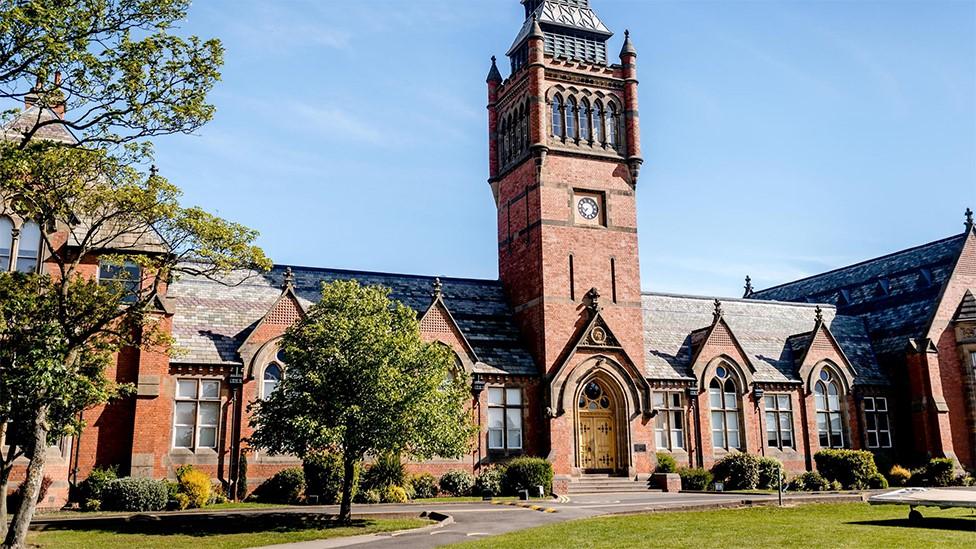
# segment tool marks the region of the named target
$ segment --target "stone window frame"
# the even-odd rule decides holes
[[[487,445],[489,453],[523,453],[525,444],[525,420],[524,416],[525,406],[525,396],[522,387],[506,385],[486,387],[487,408],[488,412]],[[492,446],[492,433],[499,431],[491,427],[492,410],[502,410],[501,446]],[[509,417],[518,418],[518,446],[511,444],[509,439],[510,435],[508,425]],[[501,403],[492,404],[492,391],[501,391],[502,397]],[[518,393],[519,404],[510,404],[509,399],[510,392]]]
[[[794,426],[794,414],[792,397],[790,393],[777,392],[773,393],[764,393],[763,398],[763,408],[766,427],[765,432],[766,438],[765,443],[767,447],[777,449],[781,451],[790,450],[796,450],[797,436]],[[790,444],[784,444],[784,434],[788,430],[790,438]],[[772,441],[770,437],[771,433],[775,433],[776,439],[775,444],[770,444]],[[780,405],[784,396],[788,407],[784,408]],[[783,429],[784,424],[782,420],[784,416],[789,420],[785,423],[789,429]],[[774,404],[772,409],[768,406],[771,398]],[[775,426],[773,430],[769,429],[771,424]],[[769,422],[772,415],[773,423]]]
[[[708,397],[711,439],[713,450],[729,451],[746,451],[744,416],[744,407],[742,401],[743,390],[735,368],[726,361],[721,361],[711,373],[706,389]],[[721,429],[724,444],[716,444],[716,414],[720,414],[723,420],[723,425]],[[714,406],[712,389],[718,389],[720,398],[719,407]],[[730,435],[732,431],[736,433],[737,445],[730,444]],[[736,429],[729,429],[729,422],[730,416],[735,419]],[[730,408],[728,404],[728,397],[731,393],[734,407]],[[728,383],[732,384],[733,390],[730,394],[727,390]],[[724,368],[726,375],[720,376],[719,368]],[[717,383],[720,387],[711,387]]]
[[[671,452],[687,452],[686,438],[688,433],[686,413],[687,407],[684,390],[656,390],[653,394],[653,400],[652,404],[657,414],[654,427],[655,433],[655,445],[657,450]],[[674,418],[679,418],[682,428],[674,428]],[[662,447],[661,440],[661,434],[666,435],[666,442]],[[678,404],[674,404],[674,396],[677,396]],[[663,395],[663,399],[659,401],[658,397]],[[674,444],[677,439],[678,444]]]
[[[846,401],[848,393],[844,379],[836,367],[829,363],[823,363],[812,373],[811,380],[812,384],[811,391],[814,398],[814,411],[815,427],[817,435],[817,441],[820,448],[842,449],[850,447],[851,438],[848,432],[847,419],[847,405]],[[838,446],[832,439],[833,433],[830,427],[834,415],[840,423],[840,442]],[[829,394],[830,385],[836,386],[838,392],[837,397],[838,406],[836,410],[830,409]],[[820,420],[821,414],[826,414],[827,424],[827,446],[822,443]],[[830,380],[825,380],[822,376],[825,371],[829,374]],[[825,406],[821,407],[818,401],[821,395]],[[822,395],[818,391],[822,385],[825,391]]]
[[[546,111],[548,132],[552,140],[563,144],[583,146],[595,150],[604,150],[621,154],[624,143],[622,138],[623,108],[623,101],[612,93],[582,89],[571,86],[555,85],[547,92]],[[583,124],[587,126],[589,136],[584,133]]]
[[[262,401],[267,400],[270,396],[277,388],[284,376],[285,368],[277,359],[268,362],[264,366],[261,373],[260,384],[260,393],[259,397]],[[278,369],[278,378],[274,380],[267,380],[268,371],[273,367]],[[274,383],[274,388],[269,391],[267,387],[269,383]]]
[[[174,404],[173,411],[171,445],[171,450],[181,450],[195,453],[200,451],[211,452],[216,452],[220,446],[221,436],[221,413],[224,401],[223,394],[223,382],[219,378],[184,376],[179,376],[175,380],[173,399]],[[189,402],[194,404],[194,421],[192,434],[193,438],[190,446],[177,446],[177,433],[178,427],[187,427],[191,425],[177,423],[177,407],[180,402],[185,403]],[[201,425],[200,420],[201,403],[206,404],[217,404],[216,424]],[[196,381],[196,396],[192,398],[179,396],[179,385],[181,381]],[[200,428],[211,428],[215,429],[214,438],[214,446],[199,446]],[[214,398],[202,397],[204,383],[217,383],[217,396]]]
[[[21,272],[30,273],[40,271],[43,241],[42,228],[40,224],[34,221],[22,219],[16,216],[0,214],[0,225],[10,224],[10,243],[4,256],[7,265],[0,264],[0,271],[9,272]],[[25,228],[36,227],[37,231],[37,238],[32,257],[24,257]],[[33,268],[23,270],[19,269],[18,264],[25,259],[33,261]]]
[[[132,303],[138,300],[142,289],[142,269],[140,265],[134,261],[126,258],[121,266],[107,262],[103,260],[99,260],[96,275],[96,281],[101,285],[106,285],[116,282],[122,285],[125,292],[121,299],[122,303]],[[128,278],[116,275],[127,272],[132,276]]]
[[[864,396],[862,399],[862,406],[864,417],[865,446],[870,449],[889,449],[893,448],[893,439],[891,425],[890,409],[888,406],[888,398],[885,396]],[[887,429],[880,429],[880,421],[883,417]],[[882,433],[887,437],[887,444],[882,444]],[[871,423],[870,418],[874,419],[874,429],[870,428]],[[874,444],[872,444],[871,434],[875,435]],[[880,403],[883,403],[883,409],[881,409]]]

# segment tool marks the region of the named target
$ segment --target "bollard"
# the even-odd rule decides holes
[[[545,492],[543,486],[536,486],[537,492],[537,497],[542,498],[545,496]]]
[[[519,491],[519,496],[520,500],[526,501],[530,499],[529,489],[524,489]]]

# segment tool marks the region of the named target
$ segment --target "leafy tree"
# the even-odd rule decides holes
[[[3,542],[3,549],[22,547],[41,483],[47,443],[78,429],[77,413],[126,389],[105,381],[103,373],[116,351],[128,345],[165,351],[170,342],[160,327],[166,285],[184,274],[222,279],[233,269],[268,269],[271,263],[254,244],[256,232],[211,215],[201,209],[181,206],[179,189],[146,165],[152,158],[151,136],[193,132],[212,118],[215,109],[205,99],[218,78],[223,52],[220,41],[170,35],[175,23],[184,18],[190,0],[6,0],[0,3],[0,98],[39,107],[19,114],[0,142],[0,212],[36,221],[41,225],[44,274],[19,275],[0,273],[0,426],[15,420],[23,440],[0,456],[0,493],[5,493],[11,464],[19,454],[30,457],[22,501]],[[90,280],[99,260],[131,267],[114,283],[100,285]],[[70,133],[70,138],[47,139],[56,128]],[[6,528],[5,509],[0,505],[0,535]]]
[[[357,466],[365,457],[397,452],[416,459],[428,459],[435,456],[457,458],[468,452],[476,428],[465,405],[471,395],[463,380],[445,381],[454,361],[449,350],[441,345],[422,342],[416,313],[401,303],[391,300],[387,289],[362,286],[357,281],[338,281],[323,285],[321,301],[311,307],[307,315],[287,330],[281,343],[288,369],[276,391],[266,400],[253,405],[251,423],[256,429],[250,444],[277,454],[291,454],[303,457],[320,450],[342,455],[344,472],[339,520],[350,520],[352,482]]]

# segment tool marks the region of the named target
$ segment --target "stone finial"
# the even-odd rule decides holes
[[[497,60],[495,56],[491,56],[491,67],[486,80],[487,83],[501,83],[503,79],[499,70],[497,66]]]
[[[724,312],[722,306],[722,304],[720,300],[716,298],[714,302],[713,321],[716,322],[723,316]]]
[[[637,56],[637,51],[630,38],[629,30],[625,30],[625,38],[622,49],[620,53],[620,57],[625,57],[623,56],[630,55]]]
[[[152,177],[154,177],[158,176],[159,169],[158,168],[155,164],[152,164],[149,169],[151,178]]]
[[[291,267],[286,267],[283,278],[283,291],[287,291],[293,289],[294,285],[294,275],[293,271]]]
[[[754,290],[751,277],[747,275],[745,278],[744,294],[743,297],[748,298],[752,296],[754,292]]]
[[[594,313],[600,310],[599,300],[600,302],[600,292],[594,287],[587,292],[586,296],[589,302],[587,307],[590,311]]]
[[[967,231],[972,231],[974,226],[974,215],[972,209],[967,207],[965,214],[965,220],[966,218],[965,224]]]
[[[433,282],[433,290],[432,297],[437,298],[441,298],[443,295],[443,286],[440,278],[435,278]]]
[[[535,14],[533,14],[532,28],[530,33],[527,38],[530,39],[536,38],[540,39],[544,39],[544,34],[538,21],[538,16]]]
[[[821,307],[817,306],[815,310],[815,319],[817,323],[822,323],[824,319],[823,318],[823,311]]]

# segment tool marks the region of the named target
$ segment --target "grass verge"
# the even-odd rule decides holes
[[[908,508],[899,506],[873,506],[858,504],[821,504],[782,508],[769,507],[691,512],[660,513],[579,520],[540,527],[459,545],[465,548],[521,548],[530,549],[563,548],[570,539],[573,547],[600,548],[640,548],[657,547],[698,549],[702,547],[745,548],[769,547],[812,548],[858,548],[928,547],[972,549],[976,540],[976,515],[972,510],[956,509],[946,510],[920,509],[925,517],[917,526],[907,520]]]

